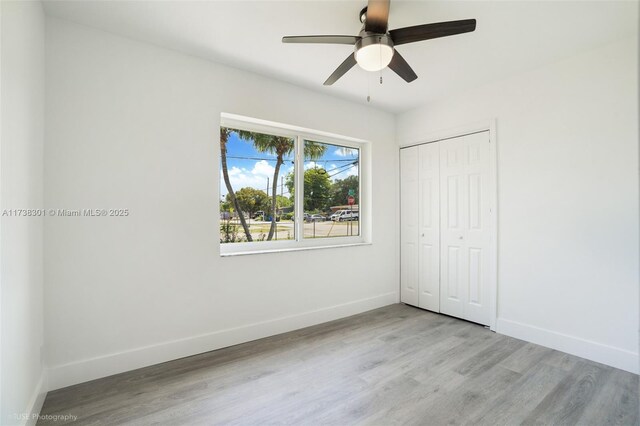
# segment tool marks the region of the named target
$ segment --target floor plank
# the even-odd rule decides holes
[[[146,425],[151,424],[188,425],[262,425],[266,424],[335,425],[367,424],[376,425],[408,424],[423,425],[464,424],[487,425],[540,424],[638,425],[638,376],[550,349],[494,333],[478,325],[403,305],[397,304],[340,320],[252,342],[144,368],[50,392],[45,401],[39,425],[64,424],[56,415],[74,415],[68,422],[78,425]]]

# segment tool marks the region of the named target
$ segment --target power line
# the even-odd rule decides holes
[[[359,158],[351,158],[347,159],[342,159],[322,160],[308,160],[309,162],[322,163],[344,162],[351,162],[355,160],[357,163],[358,159]]]
[[[227,156],[228,159],[254,160],[258,160],[271,161],[276,162],[277,159],[265,157],[255,157],[233,156]],[[325,160],[308,160],[306,161],[317,163],[322,163],[345,162],[350,162],[356,160],[357,162],[357,158],[353,158],[349,159],[345,159]],[[291,162],[293,165],[294,161],[291,159],[284,159],[283,162]]]
[[[328,176],[330,178],[347,171],[354,166],[358,164],[358,161],[354,161],[354,162],[349,164],[332,169],[331,171],[340,170]]]

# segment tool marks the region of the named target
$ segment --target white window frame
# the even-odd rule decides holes
[[[220,126],[235,129],[275,135],[293,138],[295,142],[294,161],[295,191],[300,194],[304,194],[304,144],[305,140],[352,148],[359,150],[358,174],[359,180],[359,236],[346,236],[318,238],[304,238],[303,204],[305,196],[296,196],[294,206],[295,219],[294,223],[295,237],[291,240],[247,242],[235,243],[219,243],[221,256],[230,256],[340,247],[370,244],[371,226],[371,219],[370,208],[371,204],[370,177],[370,143],[364,140],[278,123],[226,113],[221,113]],[[218,180],[220,175],[218,170]],[[218,213],[218,222],[220,217]]]

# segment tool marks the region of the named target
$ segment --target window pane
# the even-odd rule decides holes
[[[306,140],[304,144],[304,233],[304,238],[324,238],[354,236],[358,236],[360,219],[359,212],[359,149],[350,147],[329,144]]]
[[[221,127],[220,132],[221,161],[220,168],[220,243],[227,243],[295,239],[295,229],[293,221],[293,186],[287,186],[287,176],[294,174],[295,142],[293,138]]]

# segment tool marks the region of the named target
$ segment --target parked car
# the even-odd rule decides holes
[[[307,213],[303,213],[303,222],[309,222],[310,220],[310,215]],[[296,216],[292,217],[292,221],[296,222],[295,221],[295,217]]]
[[[336,212],[331,216],[331,220],[340,222],[341,221],[345,221],[358,220],[359,218],[359,212],[357,211],[345,210],[340,210]]]
[[[265,213],[264,211],[257,211],[257,213],[256,211],[252,217],[253,219],[257,219],[259,218],[264,221]]]
[[[322,222],[326,220],[326,217],[322,215],[318,214],[314,214],[310,216],[308,221],[313,222]]]

